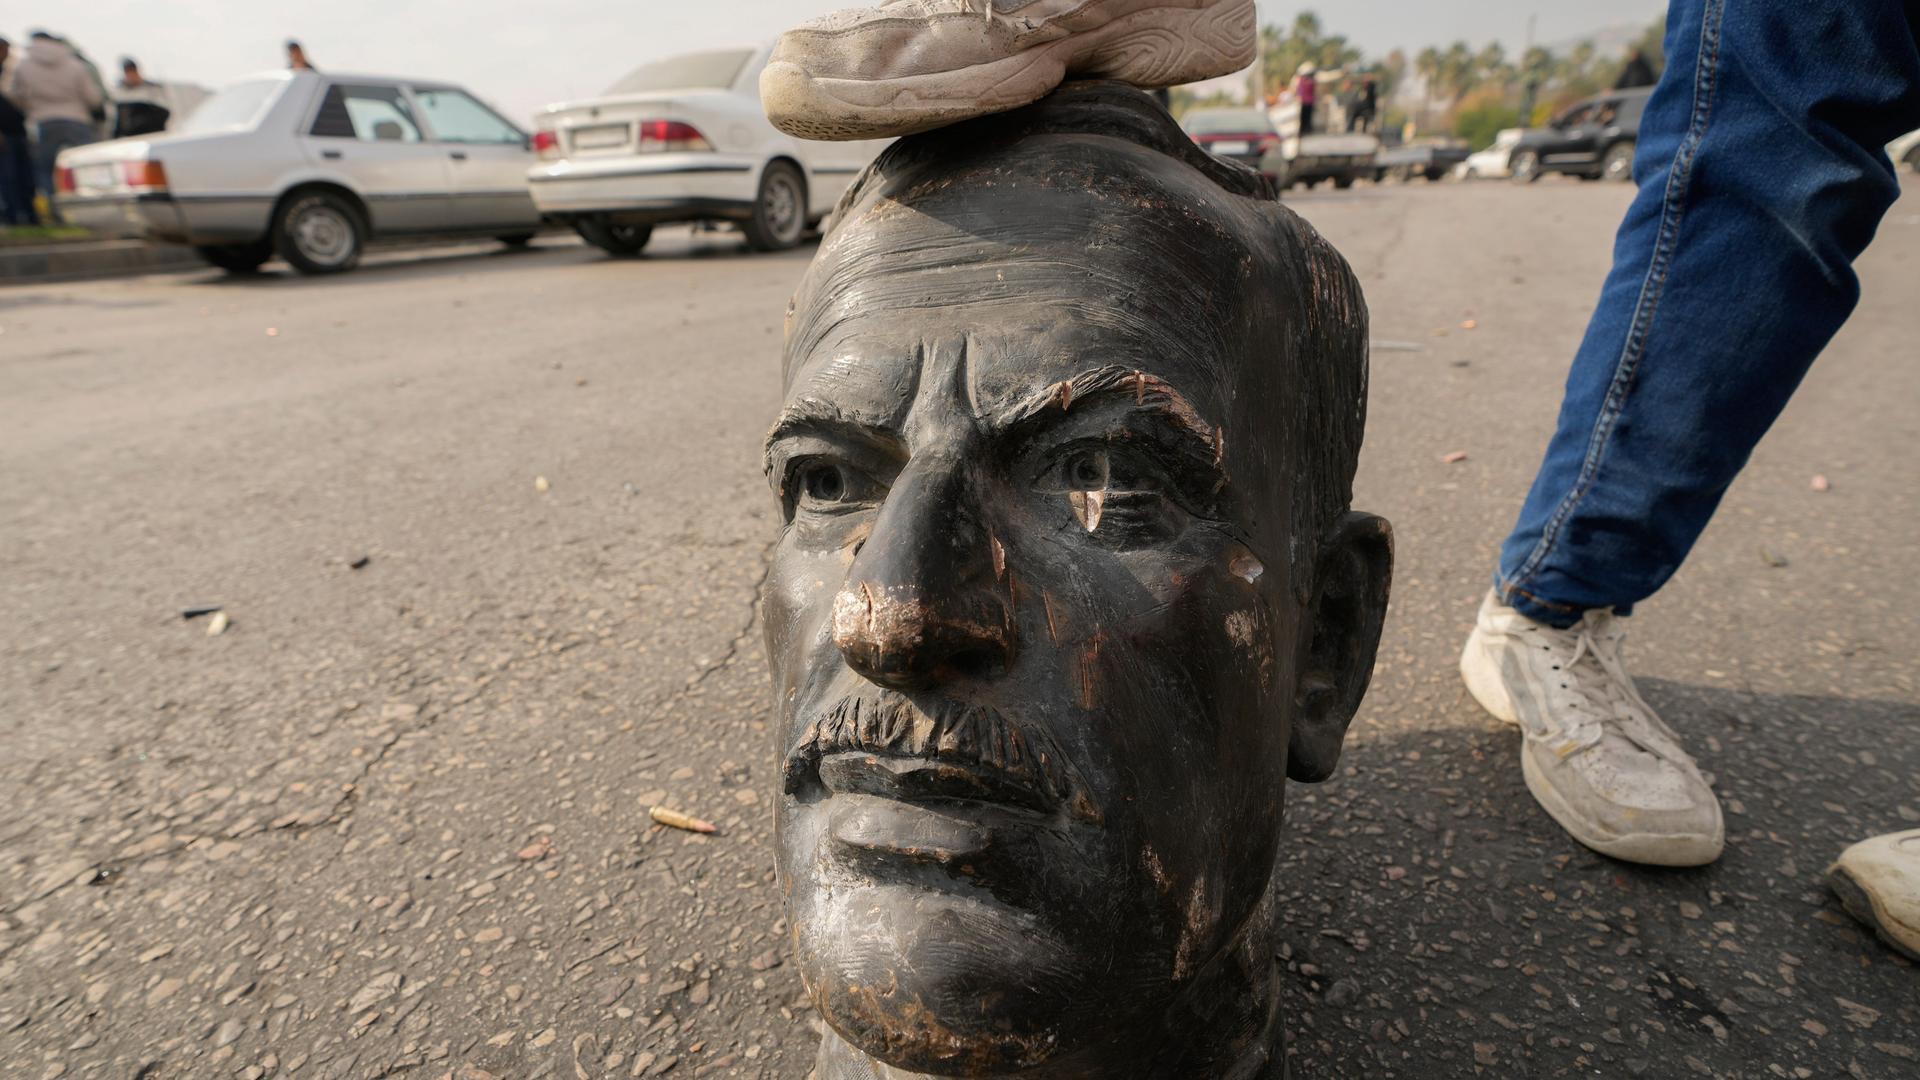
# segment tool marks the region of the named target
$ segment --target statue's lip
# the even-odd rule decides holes
[[[836,844],[855,858],[890,858],[962,868],[985,853],[994,839],[992,828],[952,812],[950,807],[938,807],[863,794],[841,793],[828,803],[828,830]]]
[[[971,763],[959,763],[931,758],[852,751],[826,755],[817,762],[820,782],[831,794],[858,794],[914,803],[972,802],[1051,815],[1060,808],[1055,797],[1019,777]]]

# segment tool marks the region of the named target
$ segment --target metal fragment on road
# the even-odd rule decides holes
[[[717,827],[709,822],[663,806],[656,805],[649,808],[649,816],[656,822],[662,825],[695,833],[708,834],[717,833]]]

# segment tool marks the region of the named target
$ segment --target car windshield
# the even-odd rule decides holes
[[[1272,130],[1269,120],[1264,112],[1254,109],[1227,109],[1223,110],[1201,110],[1188,114],[1182,126],[1192,135],[1203,135],[1237,133],[1266,133]]]
[[[178,130],[187,134],[249,129],[254,125],[267,106],[288,82],[283,78],[265,78],[245,81],[231,85],[209,97],[190,113]]]
[[[690,53],[653,62],[638,68],[614,84],[606,91],[606,95],[614,95],[669,90],[704,89],[723,89],[731,87],[752,54],[751,50],[736,49]]]

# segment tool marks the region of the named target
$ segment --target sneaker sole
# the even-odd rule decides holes
[[[1837,864],[1829,869],[1827,876],[1828,885],[1841,901],[1844,908],[1858,921],[1872,928],[1881,941],[1897,952],[1916,962],[1920,962],[1920,930],[1902,926],[1883,910],[1876,898],[1853,877],[1849,871]]]
[[[1098,28],[1035,47],[992,62],[949,71],[879,80],[816,78],[794,61],[771,62],[761,76],[761,99],[768,117],[778,129],[800,138],[838,142],[908,135],[1029,104],[1055,89],[1071,72],[1080,77],[1113,79],[1146,88],[1176,85],[1230,73],[1252,63],[1255,53],[1254,0],[1235,0],[1211,7],[1167,6],[1134,12]]]
[[[1724,849],[1724,834],[1614,834],[1602,832],[1581,819],[1540,773],[1525,749],[1524,735],[1520,754],[1525,785],[1540,806],[1570,836],[1588,848],[1611,857],[1640,864],[1679,867],[1703,866],[1715,862]],[[1499,672],[1498,665],[1474,633],[1463,651],[1459,668],[1470,694],[1486,711],[1502,722],[1519,727],[1519,717]]]

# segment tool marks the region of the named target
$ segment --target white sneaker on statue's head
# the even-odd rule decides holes
[[[1883,941],[1906,956],[1920,963],[1920,829],[1874,837],[1849,847],[1827,871],[1828,882],[1852,916],[1872,927]]]
[[[1718,857],[1725,843],[1722,811],[1708,781],[1671,730],[1639,695],[1621,660],[1622,628],[1611,611],[1590,610],[1576,626],[1560,630],[1527,617],[1488,593],[1461,658],[1461,672],[1472,695],[1495,717],[1521,727],[1524,737],[1521,756],[1526,785],[1543,808],[1575,839],[1601,853],[1633,862],[1674,866],[1705,865]]]
[[[762,104],[774,125],[795,137],[825,140],[877,138],[910,134],[1035,102],[1068,77],[1112,78],[1145,88],[1172,86],[1231,73],[1253,62],[1256,36],[1254,0],[894,0],[873,8],[843,10],[817,19],[781,36],[761,77]]]

